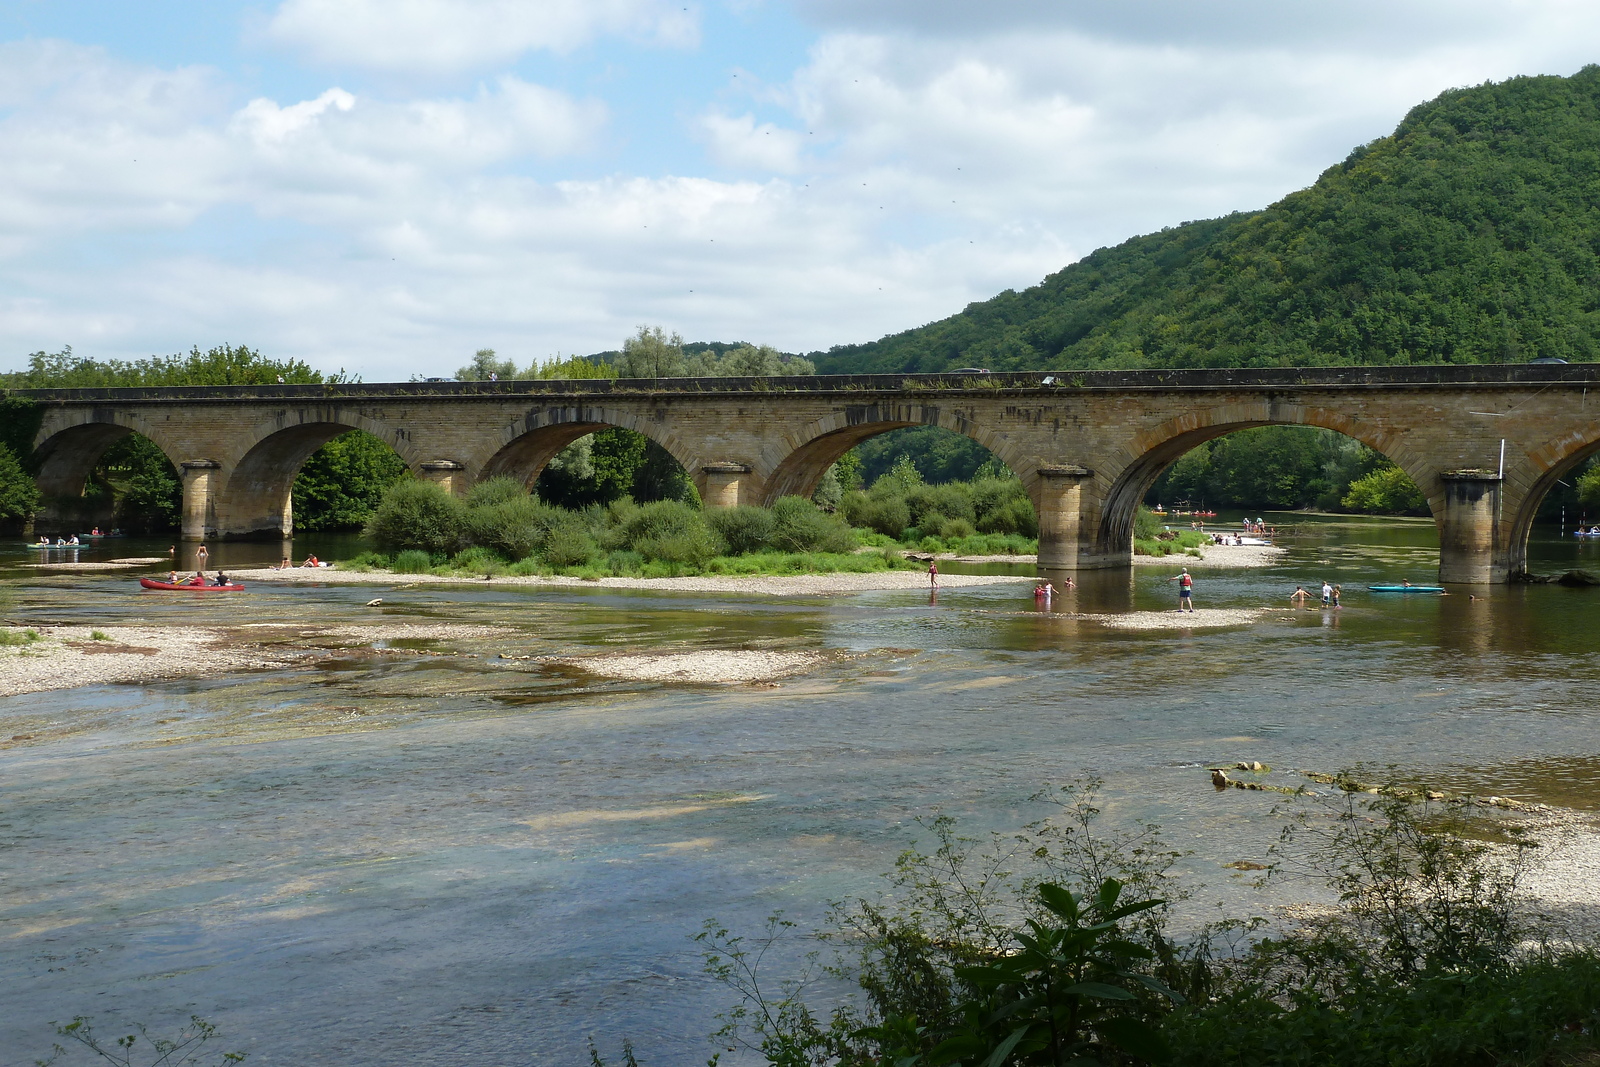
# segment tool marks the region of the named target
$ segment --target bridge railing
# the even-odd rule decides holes
[[[100,387],[61,389],[5,389],[2,394],[45,402],[131,402],[221,400],[274,400],[297,401],[404,397],[501,399],[524,396],[695,396],[748,394],[919,393],[936,392],[977,393],[1020,391],[1133,391],[1326,388],[1404,388],[1494,386],[1600,385],[1600,364],[1474,364],[1232,369],[1083,370],[965,373],[949,371],[929,373],[739,377],[509,380],[505,381],[288,384],[164,387]]]

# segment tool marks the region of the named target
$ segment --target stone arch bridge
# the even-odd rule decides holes
[[[47,390],[14,390],[43,406],[43,421],[36,442],[40,486],[47,498],[77,498],[101,453],[120,437],[137,431],[159,446],[183,475],[183,538],[285,537],[292,529],[290,486],[301,465],[321,444],[350,429],[366,430],[390,445],[415,473],[460,494],[483,478],[509,474],[531,485],[550,458],[576,438],[611,425],[636,430],[660,444],[691,472],[707,507],[771,503],[785,494],[809,494],[830,464],[867,437],[900,427],[932,424],[969,436],[990,449],[1020,476],[1040,514],[1040,566],[1073,570],[1128,565],[1135,506],[1164,467],[1201,442],[1241,428],[1277,424],[1312,425],[1339,431],[1390,457],[1425,493],[1441,535],[1440,579],[1471,583],[1503,582],[1525,569],[1528,530],[1540,500],[1563,474],[1600,449],[1600,389],[1592,410],[1586,395],[1600,383],[1600,365],[1544,365],[904,375]]]

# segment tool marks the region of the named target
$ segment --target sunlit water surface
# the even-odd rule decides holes
[[[1272,793],[1213,792],[1204,767],[1248,758],[1269,763],[1292,786],[1294,768],[1389,767],[1456,787],[1600,809],[1600,590],[1547,586],[1456,589],[1451,597],[1369,595],[1370,581],[1432,580],[1437,542],[1429,522],[1300,521],[1287,562],[1270,569],[1197,572],[1200,607],[1287,607],[1289,592],[1327,577],[1345,586],[1343,612],[1304,611],[1242,629],[1126,633],[1036,610],[1028,584],[801,599],[489,587],[256,587],[244,596],[200,600],[138,593],[129,574],[41,574],[19,548],[1,563],[28,621],[77,624],[466,622],[509,626],[506,637],[399,643],[477,657],[339,655],[311,666],[207,681],[95,687],[0,699],[0,739],[0,771],[0,1045],[16,1063],[48,1051],[50,1021],[90,1014],[111,1029],[139,1020],[167,1030],[192,1012],[213,1020],[257,1064],[569,1064],[586,1062],[590,1035],[610,1054],[630,1037],[645,1064],[703,1063],[726,992],[703,978],[693,935],[708,916],[750,933],[772,909],[814,919],[826,900],[878,890],[880,874],[919,832],[914,819],[942,808],[974,831],[1016,827],[1042,813],[1031,794],[1090,773],[1106,780],[1106,819],[1160,821],[1191,872],[1243,912],[1274,902],[1223,863],[1262,860],[1279,827]],[[824,669],[770,689],[618,683],[495,656],[651,649],[823,649],[837,654]],[[1173,568],[1093,576],[1057,612],[1170,608]],[[1600,568],[1600,548],[1549,533],[1534,544],[1535,569]],[[277,558],[278,546],[214,546],[212,567]],[[167,544],[109,542],[65,559],[167,554]],[[356,544],[327,537],[294,548],[337,558]]]

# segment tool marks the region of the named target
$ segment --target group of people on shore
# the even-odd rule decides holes
[[[291,557],[287,556],[282,557],[281,562],[272,569],[279,570],[294,569],[298,567],[309,568],[328,567],[332,564],[319,560],[314,554],[309,554],[305,561],[297,565],[293,562]]]

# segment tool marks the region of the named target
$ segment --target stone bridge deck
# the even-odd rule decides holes
[[[1162,469],[1197,444],[1240,428],[1277,424],[1317,425],[1345,433],[1389,457],[1408,472],[1427,497],[1441,534],[1441,577],[1446,581],[1501,582],[1525,567],[1527,534],[1538,503],[1561,476],[1600,449],[1600,407],[1588,409],[1587,394],[1600,386],[1600,364],[1521,365],[864,375],[799,377],[408,383],[9,391],[41,403],[45,416],[36,442],[42,491],[56,500],[79,497],[96,460],[118,437],[137,432],[153,440],[184,474],[184,537],[286,536],[292,529],[290,486],[301,465],[320,445],[349,429],[364,429],[388,443],[415,472],[460,493],[482,478],[510,474],[530,485],[554,454],[578,437],[610,425],[637,430],[666,448],[693,476],[708,507],[770,502],[786,494],[809,494],[829,465],[861,440],[906,425],[937,425],[976,439],[1018,473],[1040,514],[1042,565],[1053,569],[1127,565],[1135,506]]]

